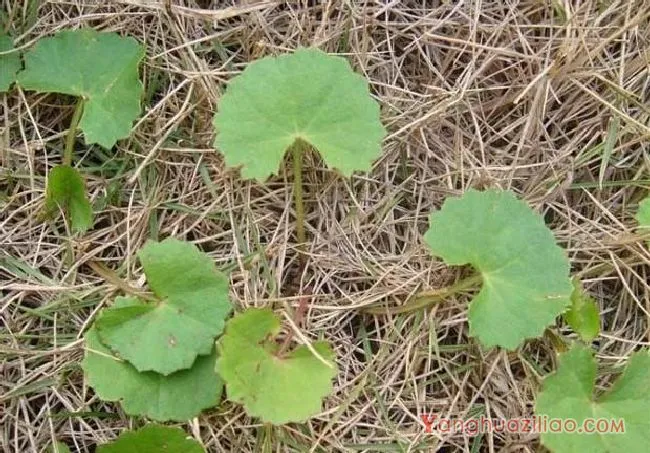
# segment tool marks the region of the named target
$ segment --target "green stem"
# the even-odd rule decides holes
[[[482,282],[482,278],[480,274],[474,274],[457,282],[450,286],[434,290],[424,291],[417,294],[408,302],[402,306],[389,308],[385,307],[370,307],[363,310],[368,314],[398,314],[411,312],[426,308],[438,303],[451,296],[469,289],[473,289]]]
[[[66,138],[64,151],[63,158],[63,165],[71,166],[72,162],[72,157],[77,128],[83,111],[84,102],[83,98],[80,97],[77,102]]]
[[[296,228],[298,244],[298,249],[301,256],[301,261],[304,261],[305,246],[306,242],[305,226],[304,224],[305,220],[302,185],[302,164],[303,146],[302,141],[298,140],[292,145],[294,186],[293,190],[296,216]]]

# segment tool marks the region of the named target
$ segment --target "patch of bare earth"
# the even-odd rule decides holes
[[[135,37],[148,47],[142,71],[146,91],[145,108],[130,137],[111,150],[85,146],[80,133],[74,162],[84,173],[97,216],[92,231],[71,237],[63,219],[41,222],[46,174],[61,158],[64,138],[74,107],[70,97],[13,90],[0,96],[0,298],[0,450],[8,452],[43,452],[56,439],[83,453],[143,422],[125,415],[118,404],[101,402],[85,384],[79,364],[83,354],[83,335],[98,311],[120,293],[119,287],[95,272],[90,263],[101,263],[134,287],[145,284],[135,253],[147,239],[174,236],[193,241],[223,267],[234,263],[232,298],[238,309],[271,305],[281,311],[307,301],[306,317],[299,327],[309,339],[325,338],[335,346],[340,373],[321,413],[302,425],[269,428],[248,417],[240,406],[227,402],[182,425],[211,452],[298,451],[330,452],[501,451],[538,451],[538,434],[426,434],[419,415],[433,413],[457,419],[479,414],[508,418],[529,416],[542,377],[554,369],[556,349],[548,339],[532,340],[515,352],[484,350],[467,334],[467,296],[453,297],[429,310],[399,315],[362,313],[370,305],[398,306],[419,289],[434,289],[452,284],[466,270],[448,267],[429,255],[421,239],[430,212],[468,187],[513,189],[543,215],[600,308],[603,331],[595,345],[603,369],[598,383],[606,387],[631,353],[648,343],[650,253],[634,231],[633,210],[650,187],[649,120],[650,10],[646,1],[402,1],[254,2],[186,1],[46,2],[1,0],[2,18],[18,47],[29,47],[39,38],[65,28],[92,27]],[[299,46],[313,46],[345,56],[370,82],[389,132],[382,155],[370,173],[343,179],[311,155],[304,175],[310,256],[306,269],[299,273],[290,178],[283,169],[265,185],[241,180],[212,147],[211,118],[227,82],[254,59],[290,51]],[[554,331],[574,336],[560,323]]]

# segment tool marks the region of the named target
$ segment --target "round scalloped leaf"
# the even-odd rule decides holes
[[[83,232],[87,230],[92,226],[93,220],[92,206],[86,196],[84,180],[80,173],[75,168],[65,165],[60,165],[51,170],[48,177],[47,184],[45,206],[45,213],[47,217],[52,217],[61,209],[65,212],[72,230],[78,232]]]
[[[20,70],[21,66],[20,57],[18,52],[10,52],[12,53],[0,54],[0,92],[4,92],[8,90],[13,82],[15,81],[16,73]],[[0,53],[6,52],[14,50],[13,41],[8,35],[0,35]]]
[[[136,431],[127,431],[120,435],[118,439],[111,443],[98,446],[98,453],[204,453],[205,451],[200,443],[188,436],[182,429],[178,428],[168,427],[155,424],[149,424]]]
[[[568,307],[572,288],[569,273],[569,263],[565,253],[556,243],[552,233],[545,225],[542,218],[530,209],[528,205],[509,192],[491,190],[483,192],[469,190],[461,198],[447,199],[440,211],[430,214],[430,227],[423,238],[434,254],[441,257],[449,265],[461,265],[470,264],[480,272],[482,279],[481,290],[471,303],[469,309],[470,334],[477,337],[486,348],[497,345],[514,350],[524,339],[538,336]]]
[[[548,432],[541,434],[542,443],[556,453],[626,453],[647,451],[650,438],[650,420],[647,415],[650,404],[650,356],[646,350],[632,354],[624,371],[609,391],[597,397],[593,396],[597,365],[589,348],[581,345],[576,345],[568,352],[560,355],[558,369],[555,373],[544,380],[542,392],[538,395],[535,410],[536,414],[549,420],[553,418],[576,421],[577,428],[591,430],[597,427],[592,422],[601,419],[614,422],[616,429],[620,428],[619,423],[623,421],[624,433]],[[587,419],[592,419],[587,425],[583,425]]]
[[[334,353],[326,342],[315,342],[312,346],[322,359],[328,362],[329,366],[319,359],[305,346],[300,346],[291,352],[279,356],[277,344],[272,339],[280,330],[280,322],[270,309],[249,309],[229,320],[225,332],[218,343],[219,355],[216,368],[225,383],[228,399],[242,404],[250,415],[274,424],[281,424],[291,422],[301,422],[320,411],[322,398],[331,392],[333,379],[337,371],[334,361]]]
[[[372,161],[381,155],[381,142],[386,133],[380,121],[379,105],[370,96],[366,79],[354,72],[344,58],[328,55],[319,49],[298,49],[295,53],[276,57],[266,57],[249,64],[242,74],[232,79],[219,103],[219,110],[214,119],[217,136],[214,144],[224,155],[227,166],[242,166],[242,176],[262,181],[277,171],[285,152],[297,139],[301,139],[317,149],[327,164],[347,176],[356,170],[369,170]]]
[[[209,354],[213,347],[215,337],[222,332],[226,318],[231,312],[228,279],[217,270],[212,260],[190,243],[169,238],[159,243],[149,241],[138,253],[150,288],[160,300],[156,302],[145,302],[136,298],[118,298],[114,306],[103,311],[96,323],[102,342],[121,357],[129,362],[139,371],[155,371],[165,375],[190,367],[198,355]]]
[[[167,376],[152,372],[139,372],[128,363],[112,355],[110,350],[102,344],[94,325],[85,335],[86,352],[82,365],[88,383],[103,401],[120,401],[126,413],[135,416],[145,416],[158,421],[176,420],[183,421],[197,416],[202,410],[216,405],[220,399],[223,387],[222,381],[215,372],[214,367],[217,353],[197,358],[191,369],[179,371]]]
[[[18,81],[23,88],[40,92],[57,92],[81,97],[85,100],[83,114],[79,125],[85,135],[87,143],[97,143],[106,148],[112,148],[117,140],[129,136],[133,122],[141,112],[140,101],[143,91],[143,86],[139,79],[138,66],[144,55],[144,48],[134,39],[129,37],[125,38],[113,33],[100,33],[90,28],[71,31],[63,31],[52,37],[40,39],[32,49],[25,53],[25,69],[18,74]]]

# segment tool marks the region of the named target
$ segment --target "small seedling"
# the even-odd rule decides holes
[[[639,232],[644,235],[650,235],[650,195],[643,200],[639,204],[638,210],[636,215],[636,219],[638,223],[639,227]],[[647,240],[648,247],[650,247],[650,237]]]
[[[598,308],[596,301],[585,292],[579,279],[573,278],[573,284],[574,288],[571,297],[571,307],[564,315],[565,320],[584,342],[589,343],[598,336],[600,329],[600,320]]]
[[[303,344],[290,352],[283,352],[280,347],[273,339],[280,331],[280,320],[270,309],[250,309],[228,321],[225,333],[218,342],[219,358],[217,362],[217,371],[225,382],[227,397],[234,402],[242,403],[250,415],[274,424],[281,424],[291,422],[301,422],[320,411],[322,398],[332,391],[332,379],[337,371],[334,361],[334,353],[326,342],[319,341],[312,344],[310,349]]]
[[[77,170],[67,165],[61,165],[53,168],[50,172],[46,191],[45,212],[45,216],[51,217],[60,209],[68,213],[68,217],[71,229],[76,232],[81,232],[85,231],[91,227],[93,218],[92,207],[86,196],[84,180]]]
[[[68,213],[72,230],[83,231],[91,226],[92,218],[88,222],[88,212],[90,204],[86,198],[83,202],[77,189],[83,179],[76,169],[71,167],[74,142],[78,125],[84,133],[88,144],[96,143],[107,148],[113,147],[118,139],[127,137],[130,133],[132,124],[141,111],[140,102],[143,90],[142,84],[139,79],[138,67],[145,50],[132,38],[123,38],[114,33],[101,33],[91,29],[63,31],[52,37],[39,40],[34,47],[25,53],[25,69],[18,73],[17,80],[21,87],[27,90],[68,94],[79,98],[72,118],[63,154],[62,166],[65,170],[51,172],[49,177],[46,206],[58,205]],[[67,195],[62,198],[54,198],[53,193]],[[66,185],[74,186],[74,190],[65,189]],[[50,185],[59,188],[49,189]]]
[[[542,392],[538,395],[535,410],[536,414],[548,420],[557,419],[565,423],[569,421],[575,422],[576,431],[552,432],[541,433],[541,440],[544,445],[555,453],[626,453],[647,451],[650,428],[647,416],[647,411],[650,404],[650,354],[646,351],[635,352],[630,358],[625,370],[612,387],[605,393],[595,397],[594,393],[597,365],[588,347],[576,343],[570,351],[560,355],[558,369],[555,373],[544,380]],[[594,423],[602,419],[607,423],[612,421],[617,425],[609,430],[583,424],[588,420]],[[596,431],[590,433],[583,430],[583,426]],[[623,423],[623,431],[613,432],[621,428],[619,422]]]
[[[118,439],[113,442],[99,446],[96,453],[204,453],[205,451],[201,445],[195,440],[188,436],[182,429],[153,424],[149,424],[135,431],[127,431],[121,434]]]
[[[470,264],[480,272],[481,289],[471,302],[468,315],[471,335],[476,336],[485,347],[498,346],[513,350],[525,339],[539,336],[569,305],[572,286],[569,277],[569,262],[565,253],[556,243],[552,233],[545,225],[542,218],[524,202],[517,199],[511,192],[491,190],[481,192],[469,189],[462,197],[446,200],[440,211],[430,214],[430,229],[425,234],[424,239],[434,255],[439,256],[449,265],[461,265]],[[462,288],[467,286],[459,282],[455,287]],[[477,278],[473,276],[468,279],[473,283]]]
[[[0,93],[3,92],[8,91],[11,85],[15,80],[17,72],[20,70],[21,66],[20,57],[17,51],[12,52],[14,48],[12,40],[8,35],[0,35]]]
[[[329,56],[318,49],[299,49],[294,54],[263,58],[248,65],[242,74],[232,80],[219,103],[219,110],[214,119],[214,126],[218,134],[214,145],[223,153],[227,166],[241,166],[244,178],[254,178],[262,182],[277,170],[285,153],[290,150],[293,157],[294,191],[298,242],[303,245],[306,241],[304,227],[304,213],[302,193],[302,160],[305,152],[310,146],[317,149],[326,163],[348,177],[356,170],[368,170],[373,160],[379,157],[385,130],[381,124],[379,106],[370,96],[367,83],[363,77],[353,72],[348,62],[341,57]]]

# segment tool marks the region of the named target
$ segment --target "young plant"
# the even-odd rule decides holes
[[[328,55],[318,49],[298,49],[294,54],[263,58],[248,65],[242,74],[232,80],[219,103],[219,110],[214,119],[214,126],[218,134],[214,145],[223,153],[227,166],[241,166],[244,178],[254,178],[262,182],[277,170],[285,153],[290,150],[293,158],[294,194],[298,243],[302,246],[306,242],[302,190],[302,158],[310,146],[318,150],[326,163],[348,177],[356,170],[369,170],[373,160],[379,157],[385,130],[381,124],[379,106],[370,96],[367,83],[363,77],[354,73],[346,59]]]
[[[215,367],[225,383],[227,396],[232,401],[243,404],[249,414],[266,422],[277,424],[292,422],[301,422],[320,411],[322,398],[331,392],[333,379],[337,371],[334,361],[334,354],[327,342],[319,341],[308,346],[302,345],[289,352],[284,351],[273,339],[280,332],[280,319],[269,309],[250,309],[228,321],[224,334],[218,342],[219,358]]]
[[[527,338],[540,336],[543,332],[569,305],[572,286],[569,277],[569,262],[565,253],[556,243],[552,233],[545,225],[542,218],[524,202],[516,198],[512,192],[490,190],[482,192],[469,190],[460,198],[446,200],[441,210],[430,215],[430,227],[423,238],[435,255],[442,257],[448,265],[461,265],[470,264],[480,272],[481,290],[470,303],[469,314],[470,335],[476,336],[485,347],[498,346],[513,350]]]
[[[555,373],[544,380],[542,392],[538,395],[534,412],[547,420],[560,418],[565,424],[568,420],[575,422],[577,428],[581,428],[586,421],[597,422],[600,418],[616,424],[622,422],[623,432],[588,432],[584,431],[546,432],[541,433],[541,442],[554,453],[626,453],[647,451],[650,437],[650,425],[647,419],[647,412],[650,405],[650,355],[647,350],[636,352],[630,357],[626,369],[611,388],[604,394],[594,395],[594,389],[597,367],[591,351],[588,347],[576,343],[570,351],[560,355],[558,369]],[[593,425],[589,429],[598,427]]]
[[[77,127],[83,131],[88,144],[96,143],[106,148],[112,148],[117,140],[129,136],[133,122],[141,112],[140,101],[143,91],[143,86],[139,79],[138,67],[145,50],[132,38],[124,38],[114,33],[101,33],[89,28],[72,31],[63,31],[52,37],[39,40],[34,47],[25,53],[25,69],[18,73],[17,80],[22,88],[42,92],[54,92],[77,96],[78,99],[66,140],[62,163],[68,170],[49,173],[48,186],[58,186],[58,189],[48,190],[46,207],[59,206],[69,214],[71,227],[76,231],[85,231],[92,223],[92,209],[86,197],[81,198],[77,189],[83,179],[76,169],[71,167],[73,150]],[[68,185],[75,186],[74,190],[61,190]],[[61,195],[55,198],[54,193]]]
[[[21,69],[21,63],[19,53],[14,50],[13,41],[8,35],[0,35],[0,93],[3,92],[8,91],[11,85],[15,80],[17,72]]]
[[[127,431],[123,433],[113,442],[101,445],[97,448],[97,453],[204,453],[205,451],[201,445],[195,440],[188,436],[182,429],[163,426],[155,424],[149,424],[135,431]]]
[[[86,354],[82,365],[89,383],[100,397],[107,401],[120,401],[128,414],[146,416],[155,420],[186,420],[195,416],[202,410],[216,405],[221,397],[223,385],[214,368],[216,357],[213,340],[223,329],[225,319],[231,311],[226,278],[217,271],[210,259],[192,245],[171,238],[159,243],[148,243],[139,253],[148,281],[156,296],[154,300],[144,300],[139,297],[118,297],[112,307],[104,310],[86,335]]]
[[[470,304],[468,317],[471,336],[476,336],[485,347],[499,346],[513,350],[527,338],[540,336],[548,325],[569,306],[572,287],[569,277],[569,262],[565,253],[556,243],[552,233],[545,225],[542,218],[511,192],[492,190],[481,192],[469,189],[461,198],[447,199],[440,210],[431,214],[429,220],[430,226],[423,238],[433,254],[440,257],[449,265],[471,265],[479,272],[445,289],[420,295],[406,305],[390,311],[396,313],[425,308],[433,302],[481,284],[481,288]],[[367,310],[372,313],[382,313],[382,308]]]

